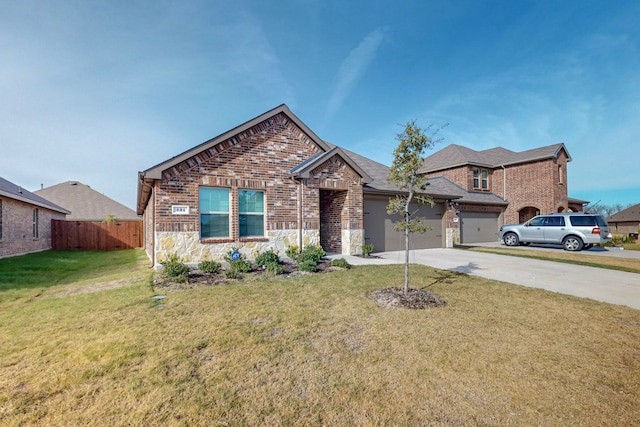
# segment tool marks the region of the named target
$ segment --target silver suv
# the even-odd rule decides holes
[[[539,215],[520,225],[505,225],[500,228],[499,236],[506,246],[512,246],[533,243],[541,243],[562,244],[565,250],[572,251],[579,251],[583,249],[590,249],[595,244],[603,244],[612,240],[608,223],[602,215],[572,212],[570,213],[558,213],[546,215]]]

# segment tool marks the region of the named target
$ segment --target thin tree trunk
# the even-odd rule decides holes
[[[409,291],[409,238],[410,210],[410,205],[413,195],[413,191],[410,191],[406,201],[405,210],[405,229],[404,227],[405,235],[405,253],[404,292],[404,296],[408,295]]]
[[[409,231],[408,226],[405,230],[405,259],[404,282],[404,295],[407,296],[409,292]],[[408,221],[408,216],[407,219]]]

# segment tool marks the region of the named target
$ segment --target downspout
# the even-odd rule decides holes
[[[500,165],[503,170],[503,198],[506,202],[507,199],[506,194],[506,169],[504,165]]]
[[[504,165],[504,163],[501,167],[503,171],[503,198],[506,202],[507,201],[506,192],[506,169]],[[502,220],[502,224],[505,224],[505,216],[503,211]],[[506,207],[505,210],[506,212]]]
[[[303,240],[302,231],[303,233],[303,222],[302,224],[303,218],[303,190],[302,181],[297,180],[294,176],[290,176],[290,179],[295,182],[298,187],[298,210],[297,214],[298,224],[298,246],[299,250],[302,250]]]
[[[152,231],[151,236],[152,250],[151,255],[152,267],[155,267],[155,209],[155,204],[156,203],[152,202],[153,209],[152,216]],[[146,186],[150,189],[150,193],[149,200],[154,197],[153,186],[147,184],[141,176],[139,176],[140,183],[142,186]],[[149,202],[147,202],[148,207]]]

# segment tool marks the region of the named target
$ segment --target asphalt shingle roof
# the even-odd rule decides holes
[[[519,152],[514,152],[501,147],[480,151],[473,150],[469,148],[454,144],[448,146],[425,159],[423,170],[425,172],[433,172],[460,166],[465,165],[483,166],[493,168],[510,165],[529,162],[556,157],[561,150],[565,150],[570,162],[571,158],[563,143],[561,143]]]
[[[466,191],[463,187],[444,177],[433,177],[427,180],[429,184],[427,188],[426,193],[436,198],[456,199],[455,201],[480,204],[507,204],[503,199],[491,193],[471,192]],[[366,172],[374,180],[364,186],[364,192],[390,192],[395,193],[400,192],[399,188],[387,181],[389,173],[389,167],[353,152],[347,150],[343,151]]]
[[[0,195],[5,197],[24,202],[37,206],[45,208],[62,213],[66,214],[70,213],[62,207],[39,195],[33,193],[1,177],[0,178]]]
[[[69,181],[36,191],[35,193],[48,199],[53,201],[71,212],[71,214],[67,216],[67,220],[84,221],[101,221],[112,215],[119,220],[140,220],[135,211],[104,195],[94,190],[89,186],[77,181]]]
[[[640,204],[636,204],[611,216],[607,218],[607,221],[614,222],[640,222]]]

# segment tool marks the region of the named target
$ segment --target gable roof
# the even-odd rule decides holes
[[[167,169],[193,157],[198,154],[236,136],[237,135],[280,113],[284,113],[291,120],[313,141],[324,151],[328,151],[331,148],[302,122],[298,117],[293,114],[285,104],[281,105],[258,116],[232,129],[202,143],[157,165],[140,173],[146,178],[157,179],[161,179],[162,172]]]
[[[77,181],[69,181],[36,191],[35,193],[52,201],[70,211],[67,220],[84,221],[101,221],[112,215],[119,220],[138,220],[140,219],[133,210],[106,196],[93,189],[89,186]]]
[[[70,212],[41,196],[28,191],[17,185],[1,177],[0,178],[0,195],[5,197],[23,202],[36,206],[48,209],[65,214],[69,214]]]
[[[237,137],[241,134],[281,113],[294,123],[302,132],[324,152],[318,157],[312,156],[313,161],[325,161],[330,157],[322,157],[334,147],[322,140],[284,104],[283,104],[262,114],[236,127],[194,147],[138,174],[138,190],[137,213],[142,216],[151,195],[151,183],[155,180],[161,179],[164,171],[196,156],[218,145],[228,141],[232,144],[240,143],[242,138]],[[364,172],[341,150],[335,150],[329,156],[340,155],[360,175]],[[306,171],[305,165],[312,159],[308,159],[296,168],[300,174]],[[366,173],[362,177],[366,182],[369,178]]]
[[[636,204],[615,214],[608,217],[607,220],[609,222],[640,222],[640,204]]]
[[[568,158],[568,162],[572,160],[564,144],[559,143],[551,145],[537,148],[520,152],[514,152],[502,147],[498,147],[482,151],[478,151],[465,147],[456,144],[452,144],[426,158],[421,172],[433,172],[468,165],[492,168],[525,163],[557,157],[561,151],[565,152]]]
[[[373,180],[357,163],[352,160],[350,156],[346,154],[346,151],[337,146],[333,146],[329,151],[318,153],[298,165],[290,171],[291,174],[301,178],[310,178],[310,171],[329,159],[336,155],[343,159],[346,163],[362,177],[363,183],[368,183]]]

